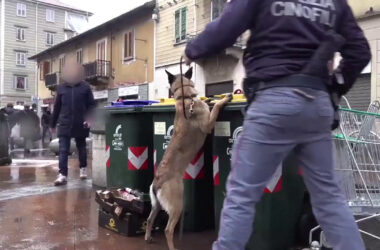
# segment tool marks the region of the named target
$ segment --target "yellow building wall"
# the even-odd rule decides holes
[[[194,0],[186,0],[179,2],[175,3],[171,0],[171,7],[166,0],[158,0],[158,7],[162,6],[159,13],[160,19],[156,26],[156,67],[177,63],[179,62],[180,57],[183,53],[186,43],[175,44],[175,11],[183,7],[187,7],[187,33],[192,34],[194,33]]]
[[[133,83],[140,83],[151,82],[153,81],[154,63],[154,22],[150,21],[134,28],[135,32],[135,58],[129,61],[125,62],[123,60],[124,38],[125,32],[130,31],[130,28],[125,28],[113,35],[112,67],[113,67],[115,74],[114,84]]]
[[[380,1],[378,0],[348,0],[348,1],[352,8],[354,12],[355,16],[363,16],[372,6],[374,9],[374,11],[380,11]]]
[[[135,30],[135,59],[125,63],[122,59],[122,55],[124,44],[124,33],[132,28],[128,27],[120,27],[117,32],[112,34],[112,51],[111,48],[111,34],[106,34],[103,36],[85,38],[81,41],[66,48],[62,51],[56,53],[56,55],[51,58],[45,57],[43,61],[48,60],[52,63],[51,68],[51,73],[59,72],[59,61],[60,55],[65,55],[65,62],[68,63],[76,62],[76,53],[78,49],[82,49],[83,53],[83,63],[87,63],[95,61],[97,58],[97,42],[106,39],[106,60],[111,61],[115,79],[110,78],[108,87],[116,87],[125,83],[134,83],[139,84],[147,82],[152,82],[154,77],[154,21],[150,20],[133,27]],[[38,95],[40,99],[45,99],[52,98],[51,91],[45,87],[45,81],[38,79]],[[37,73],[40,74],[41,67]]]

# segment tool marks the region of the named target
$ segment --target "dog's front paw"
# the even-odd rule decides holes
[[[231,93],[228,94],[224,97],[227,102],[231,102],[233,98],[233,94]]]

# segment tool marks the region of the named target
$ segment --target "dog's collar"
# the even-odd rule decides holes
[[[188,84],[182,86],[184,87],[190,87],[194,88],[194,85]],[[174,93],[178,90],[182,88],[183,87],[181,86],[177,88],[172,92]]]
[[[175,100],[190,99],[192,100],[198,95],[194,94],[189,96],[183,96],[185,97],[180,96],[176,97]]]

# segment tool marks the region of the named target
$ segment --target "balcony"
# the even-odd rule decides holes
[[[100,60],[96,60],[96,61],[89,63],[84,64],[85,77],[88,82],[93,85],[97,85],[108,84],[109,79],[111,76],[111,70],[112,70],[110,61]]]
[[[57,87],[62,81],[60,72],[54,72],[56,73],[52,73],[45,75],[45,84],[46,88],[47,88],[53,91],[54,89],[55,91]]]

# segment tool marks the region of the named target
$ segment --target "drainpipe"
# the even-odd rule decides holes
[[[35,54],[39,53],[38,52],[38,12],[39,2],[37,2],[36,5],[35,22],[35,26],[36,30],[35,35]],[[38,79],[39,81],[38,72],[38,63],[36,63],[35,68],[35,72],[36,76],[35,77],[36,81],[35,90],[35,94],[37,98],[38,101],[39,99],[39,84]],[[37,105],[38,107],[38,102]]]
[[[4,95],[4,88],[5,90],[4,84],[5,86],[4,77],[4,55],[5,49],[4,45],[5,41],[5,33],[4,35],[5,29],[5,0],[2,0],[1,3],[0,23],[0,68],[0,104],[2,95]]]
[[[148,83],[148,68],[147,61],[146,59],[144,63],[145,71],[145,83]]]

